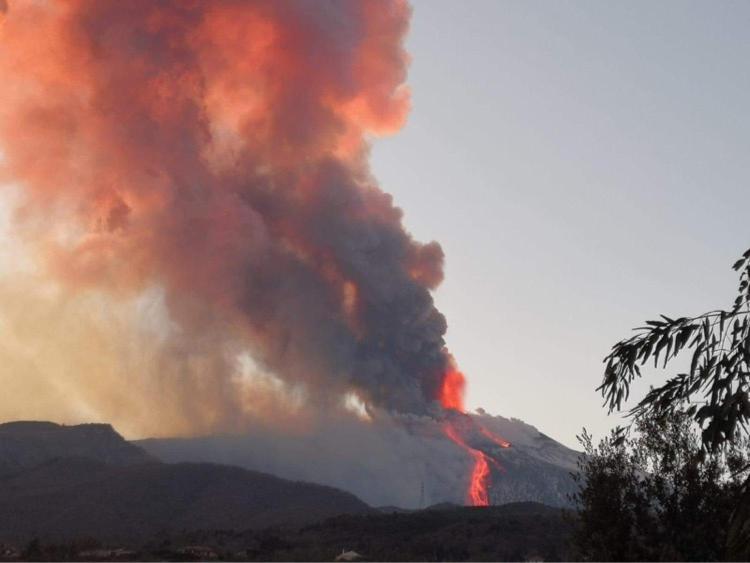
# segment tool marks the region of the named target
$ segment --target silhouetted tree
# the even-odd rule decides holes
[[[703,447],[700,433],[689,414],[674,412],[659,417],[652,413],[639,417],[630,431],[617,430],[595,447],[587,432],[579,437],[587,455],[581,458],[576,476],[580,491],[572,497],[578,508],[578,523],[573,538],[574,547],[580,559],[610,561],[655,560],[719,560],[724,557],[733,509],[747,472],[747,439],[739,436],[720,449],[709,451]]]
[[[677,374],[662,385],[653,388],[631,411],[635,416],[651,412],[659,415],[683,408],[701,425],[703,442],[710,448],[718,447],[725,441],[734,437],[737,427],[746,428],[750,415],[750,268],[750,249],[734,265],[734,269],[740,272],[738,294],[731,309],[711,311],[695,317],[681,317],[674,320],[661,314],[661,320],[646,321],[646,326],[635,329],[637,334],[614,345],[610,354],[605,358],[606,366],[603,381],[599,388],[610,411],[621,408],[624,401],[628,399],[631,381],[641,375],[641,367],[648,361],[665,366],[685,349],[693,352],[689,371]]]
[[[631,382],[641,375],[641,367],[649,361],[665,367],[676,357],[688,349],[691,354],[690,369],[670,378],[662,385],[654,387],[629,411],[635,421],[649,416],[660,417],[683,411],[697,423],[701,430],[701,440],[704,449],[715,454],[729,444],[746,435],[750,411],[750,249],[732,267],[739,272],[738,291],[731,309],[710,311],[694,317],[670,318],[662,314],[659,320],[648,320],[645,326],[636,329],[636,334],[615,344],[605,360],[606,368],[600,390],[610,411],[621,409],[629,395]],[[737,497],[735,514],[729,541],[729,557],[750,560],[750,481],[746,481]]]

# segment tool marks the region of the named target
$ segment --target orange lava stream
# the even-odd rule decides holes
[[[473,506],[488,506],[489,502],[488,487],[489,483],[490,471],[486,454],[467,445],[458,435],[450,424],[445,424],[444,429],[447,436],[454,442],[469,452],[472,456],[474,460],[474,464],[467,493],[467,500]]]
[[[481,425],[478,425],[480,432],[487,438],[497,445],[503,448],[507,448],[511,447],[511,443],[507,441],[494,434]]]
[[[467,501],[473,506],[489,506],[489,501],[488,489],[491,475],[489,462],[499,468],[497,461],[488,456],[480,450],[469,446],[449,420],[442,426],[448,438],[464,449],[472,456],[474,463],[467,493]],[[444,376],[441,387],[439,399],[443,408],[465,413],[464,404],[464,396],[466,381],[464,375],[452,364],[450,369]],[[510,443],[492,433],[481,425],[475,425],[481,434],[495,444],[503,448],[510,448]]]
[[[486,455],[480,451],[476,450],[470,449],[475,461],[475,464],[472,472],[470,486],[468,494],[470,500],[473,506],[489,506],[489,499],[488,490],[490,471]]]

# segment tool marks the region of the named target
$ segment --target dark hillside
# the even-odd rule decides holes
[[[369,511],[369,507],[351,494],[324,486],[288,481],[268,475],[231,467],[208,464],[168,464],[154,463],[124,466],[112,466],[89,460],[65,458],[52,461],[32,469],[0,479],[0,540],[25,541],[34,536],[55,540],[77,537],[92,537],[104,541],[139,541],[163,531],[207,529],[232,529],[239,530],[277,525],[302,525],[343,513],[359,513]]]

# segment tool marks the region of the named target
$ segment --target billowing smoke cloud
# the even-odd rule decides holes
[[[0,0],[0,138],[2,183],[21,186],[14,234],[43,259],[44,269],[68,300],[102,299],[126,308],[150,295],[164,308],[158,338],[142,343],[149,365],[132,365],[130,393],[149,394],[184,411],[176,427],[188,430],[192,419],[204,430],[240,419],[249,399],[242,394],[248,383],[238,372],[237,358],[248,352],[254,373],[268,374],[272,383],[303,394],[306,402],[325,407],[353,391],[366,407],[415,414],[433,414],[451,361],[444,344],[445,321],[434,305],[430,292],[442,279],[442,251],[437,243],[419,244],[403,229],[401,212],[378,187],[367,166],[368,136],[393,132],[402,125],[410,102],[403,84],[408,60],[402,45],[410,10],[402,0],[321,1],[73,0],[46,2]],[[213,414],[194,415],[202,400],[213,405]],[[135,372],[154,374],[151,384]]]

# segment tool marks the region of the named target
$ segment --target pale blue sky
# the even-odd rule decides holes
[[[394,137],[377,141],[372,153],[375,174],[404,210],[407,228],[420,240],[439,240],[446,253],[446,280],[437,293],[438,305],[448,318],[450,346],[470,380],[467,404],[499,414],[521,418],[570,446],[583,425],[600,435],[617,421],[607,417],[594,390],[600,381],[603,358],[612,344],[644,320],[660,313],[681,315],[730,304],[736,283],[730,264],[750,243],[747,219],[750,177],[750,114],[746,109],[750,83],[750,2],[631,1],[494,1],[416,0],[407,46],[413,58],[409,80],[413,93],[413,108],[407,127]]]

